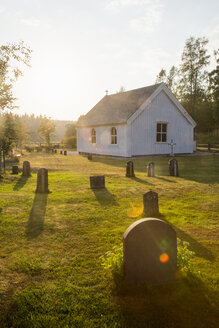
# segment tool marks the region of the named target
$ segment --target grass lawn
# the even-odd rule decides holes
[[[25,159],[30,161],[33,172],[30,178],[12,175],[9,170],[0,183],[0,327],[21,328],[47,327],[48,328],[86,327],[139,328],[216,327],[219,321],[218,286],[218,267],[219,177],[219,156],[187,157],[178,157],[180,177],[168,177],[168,157],[140,158],[134,160],[136,178],[125,178],[125,160],[95,158],[91,161],[79,156],[64,156],[57,154],[31,153],[22,157],[20,167]],[[115,246],[121,245],[123,234],[129,225],[142,217],[142,194],[149,189],[158,192],[160,211],[163,219],[173,226],[179,238],[189,242],[190,248],[194,253],[192,260],[192,271],[189,275],[179,271],[175,283],[163,286],[135,288],[116,284],[110,273],[104,270],[100,257]],[[35,194],[36,184],[36,170],[41,167],[49,168],[49,194]],[[89,175],[106,175],[106,189],[93,191],[89,186]],[[150,179],[146,175],[146,163],[154,160],[156,167],[156,177]]]

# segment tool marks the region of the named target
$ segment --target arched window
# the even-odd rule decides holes
[[[117,129],[114,127],[112,127],[111,130],[111,144],[117,144]]]
[[[91,131],[91,143],[96,143],[96,130],[93,128]]]

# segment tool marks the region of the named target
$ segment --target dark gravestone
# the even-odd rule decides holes
[[[173,281],[175,278],[177,267],[177,242],[176,233],[172,227],[167,223],[161,220],[154,218],[145,218],[137,221],[127,228],[123,236],[124,265],[125,275],[125,279],[128,283],[135,284],[160,284]]]
[[[51,149],[52,153],[54,153],[54,149],[53,148]]]
[[[12,167],[12,174],[18,174],[18,166],[14,165]]]
[[[54,152],[57,153],[57,149],[55,149]]]
[[[92,160],[92,154],[88,154],[88,160]]]
[[[168,165],[169,163],[169,175],[172,176],[177,176],[179,175],[178,168],[178,163],[176,159],[170,159]]]
[[[49,192],[48,185],[48,170],[46,168],[42,168],[38,170],[37,175],[37,184],[36,193],[47,193]]]
[[[29,161],[24,161],[23,164],[23,176],[27,176],[27,177],[31,176],[31,172],[30,163]]]
[[[158,198],[158,194],[155,192],[151,190],[143,194],[143,205],[144,209],[143,210],[144,214],[145,214],[150,217],[151,216],[155,216],[155,217],[159,215],[160,214],[159,211]]]
[[[99,188],[105,188],[105,176],[90,176],[90,188],[94,189]]]
[[[63,152],[64,151],[60,150],[60,154],[63,154]]]
[[[68,151],[64,150],[64,155],[67,156],[67,152]]]
[[[134,165],[132,161],[128,161],[126,164],[126,177],[135,177],[134,170]]]
[[[155,173],[155,164],[153,162],[149,162],[147,165],[147,176],[150,177],[154,177]]]

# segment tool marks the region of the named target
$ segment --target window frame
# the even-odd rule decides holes
[[[96,131],[93,127],[91,130],[91,142],[92,144],[96,144]]]
[[[167,143],[167,136],[168,122],[161,121],[157,121],[159,122],[156,122],[156,143]],[[160,127],[158,130],[158,125],[160,125]],[[161,137],[158,137],[159,136]],[[161,140],[158,140],[159,139]]]
[[[116,127],[112,127],[111,130],[111,145],[118,145],[118,136]]]

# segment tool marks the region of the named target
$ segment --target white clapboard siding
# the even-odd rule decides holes
[[[164,92],[161,92],[153,101],[151,105],[140,114],[128,127],[127,135],[129,139],[129,146],[128,153],[132,156],[138,155],[159,154],[170,154],[170,148],[169,144],[172,138],[175,144],[174,149],[174,153],[192,153],[194,149],[193,134],[193,127],[181,113],[176,106]],[[163,122],[167,123],[167,143],[156,142],[156,126],[158,122]]]

